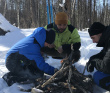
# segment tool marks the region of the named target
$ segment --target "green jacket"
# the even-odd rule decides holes
[[[71,44],[73,44],[73,48],[75,43],[80,43],[81,42],[80,37],[78,33],[77,29],[70,24],[67,25],[67,27],[64,32],[60,33],[55,29],[55,24],[53,23],[50,24],[45,26],[44,28],[47,29],[51,28],[55,31],[56,35],[54,43],[56,47],[54,48],[56,49],[61,46],[63,47],[63,51],[64,50],[69,47],[70,48],[71,48]],[[78,47],[79,50],[80,46],[80,44]],[[68,46],[68,47],[67,48],[67,46]]]

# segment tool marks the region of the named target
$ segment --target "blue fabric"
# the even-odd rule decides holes
[[[19,52],[19,54],[21,54],[28,58],[30,60],[35,60],[37,67],[41,70],[48,74],[53,75],[54,73],[54,67],[50,66],[47,62],[46,64],[42,56],[40,50],[42,46],[43,48],[46,38],[46,30],[42,27],[38,27],[40,28],[35,29],[35,31],[30,35],[21,40],[12,47],[8,52],[6,56],[6,60],[8,56],[12,53]],[[39,44],[35,44],[34,41],[35,38]]]
[[[100,80],[102,80],[102,79],[107,77],[110,76],[110,74],[106,74],[102,72],[98,71],[96,71],[93,76],[93,79],[96,84],[101,87],[103,86],[100,86]],[[106,86],[110,85],[110,82],[108,82],[107,81]]]

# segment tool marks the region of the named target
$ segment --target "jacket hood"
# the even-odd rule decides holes
[[[44,48],[44,44],[46,39],[46,31],[43,27],[39,27],[35,29],[32,35],[34,36],[32,37],[36,37],[35,38],[42,48],[43,46]]]
[[[104,47],[106,43],[110,37],[110,26],[106,26],[105,30],[103,31],[102,36],[101,36],[99,41],[97,45],[99,47]]]

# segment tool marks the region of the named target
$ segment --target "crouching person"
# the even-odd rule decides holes
[[[53,29],[56,35],[55,38],[55,40],[52,46],[51,45],[51,49],[49,48],[44,47],[40,50],[43,52],[53,57],[54,58],[58,58],[60,59],[65,58],[65,57],[70,55],[71,51],[71,47],[73,47],[74,51],[75,51],[79,52],[78,57],[80,53],[80,51],[79,50],[81,45],[81,41],[80,36],[78,33],[77,29],[73,26],[71,25],[69,21],[68,16],[65,12],[59,12],[56,14],[55,21],[56,22],[47,25],[43,28],[48,29]]]
[[[94,67],[98,70],[94,73],[93,78],[94,82],[99,86],[105,89],[110,91],[110,26],[105,26],[99,22],[94,22],[91,26],[89,30],[88,31],[91,38],[93,42],[93,43],[97,43],[97,47],[103,47],[102,51],[99,53],[95,55],[91,56],[87,64],[87,68],[88,72],[92,72],[94,71]]]
[[[53,30],[49,30],[49,31],[46,30],[42,27],[38,27],[40,28],[35,29],[35,31],[30,35],[21,40],[17,43],[10,49],[6,55],[6,65],[7,69],[11,72],[6,73],[3,77],[3,78],[7,83],[9,86],[16,82],[20,82],[24,80],[25,81],[26,79],[33,80],[37,79],[38,78],[43,77],[44,73],[51,75],[53,75],[54,74],[56,69],[48,64],[49,63],[45,63],[45,61],[42,56],[40,50],[43,47],[48,47],[54,42],[55,38],[55,32]]]

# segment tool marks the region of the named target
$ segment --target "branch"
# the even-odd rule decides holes
[[[62,68],[58,71],[48,80],[41,86],[42,88],[46,86],[47,84],[51,83],[54,78],[59,74],[62,72],[66,71],[69,67],[70,66],[68,66],[64,68],[64,66],[62,66]]]

